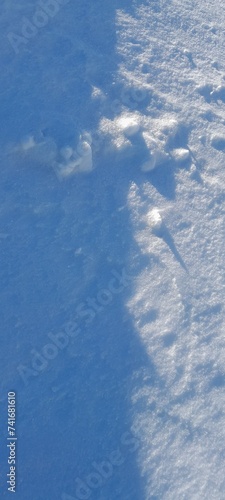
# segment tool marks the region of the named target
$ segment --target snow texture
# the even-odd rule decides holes
[[[224,314],[225,292],[225,174],[225,12],[223,2],[185,0],[95,0],[42,0],[38,2],[3,0],[0,17],[1,36],[0,118],[1,192],[0,261],[2,334],[1,345],[1,498],[9,498],[7,431],[7,393],[16,392],[16,500],[225,500],[225,325]]]

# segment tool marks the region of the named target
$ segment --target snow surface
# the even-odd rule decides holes
[[[225,496],[225,331],[224,310],[225,288],[225,174],[225,14],[223,2],[182,0],[95,0],[44,0],[37,2],[3,0],[0,18],[1,36],[0,60],[2,71],[0,78],[1,152],[1,306],[2,324],[1,347],[1,498],[8,498],[7,394],[16,391],[17,432],[16,495],[17,500],[176,500],[223,500]]]

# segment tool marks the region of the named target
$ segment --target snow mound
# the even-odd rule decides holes
[[[157,159],[156,154],[152,153],[150,153],[149,159],[142,164],[141,167],[142,172],[149,172],[155,169],[155,168],[157,164]]]
[[[164,114],[162,117],[156,118],[150,122],[151,130],[152,135],[158,140],[161,141],[165,148],[169,149],[173,142],[175,148],[176,138],[182,135],[183,124],[178,118],[175,114]],[[149,123],[147,123],[145,128],[149,127]]]
[[[59,150],[55,141],[51,137],[46,139],[42,137],[37,140],[32,136],[27,136],[22,140],[20,145],[15,148],[15,151],[22,157],[22,161],[26,163],[38,165],[44,165],[52,167],[59,179],[66,178],[78,173],[87,173],[91,172],[93,168],[92,153],[92,136],[87,132],[85,132],[80,136],[78,144],[66,145]]]
[[[70,146],[67,146],[63,147],[60,151],[60,153],[62,157],[65,161],[69,161],[73,155],[74,152],[72,147]]]
[[[179,123],[176,119],[171,117],[172,118],[166,118],[161,120],[160,123],[160,130],[164,135],[167,140],[170,139],[174,139],[178,133],[180,128],[180,124]]]
[[[87,173],[91,172],[93,168],[92,153],[91,142],[92,142],[90,134],[84,134],[80,139],[77,148],[75,149],[68,145],[61,149],[60,152],[61,157],[60,160],[53,163],[53,167],[57,176],[60,180],[78,173]]]
[[[148,225],[152,228],[152,230],[157,232],[161,230],[162,228],[163,221],[159,211],[158,208],[153,208],[147,215],[147,221]]]
[[[171,154],[172,159],[177,163],[182,163],[189,159],[190,155],[190,151],[188,149],[182,148],[176,148],[178,149],[173,149],[170,154]]]
[[[126,137],[130,137],[136,134],[140,131],[140,123],[138,117],[135,115],[124,115],[120,116],[117,122],[120,129],[124,134]]]
[[[153,170],[160,165],[164,164],[169,158],[169,157],[168,153],[164,151],[163,144],[158,141],[147,132],[143,132],[142,136],[149,152],[149,156],[147,160],[141,165],[141,170],[144,172],[148,172]]]
[[[169,161],[172,156],[175,161],[181,163],[187,160],[190,154],[188,149],[175,147],[179,144],[179,139],[183,134],[183,124],[178,120],[174,114],[167,114],[162,117],[154,119],[150,119],[142,115],[137,111],[133,112],[123,112],[113,119],[104,117],[100,120],[99,129],[102,136],[108,139],[110,144],[110,148],[114,149],[119,153],[131,156],[136,153],[137,149],[142,145],[142,150],[145,154],[139,157],[139,164],[142,172],[149,172]]]

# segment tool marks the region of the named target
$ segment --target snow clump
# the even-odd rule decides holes
[[[157,232],[161,230],[162,230],[163,222],[161,215],[158,209],[159,208],[153,208],[147,215],[147,220],[148,224],[152,229],[152,230]]]
[[[171,156],[173,160],[177,163],[182,163],[186,161],[190,156],[190,152],[188,149],[182,148],[176,148],[171,151]]]
[[[124,134],[127,137],[131,137],[136,134],[140,131],[140,123],[138,117],[134,115],[124,115],[120,116],[117,122],[120,129]]]

